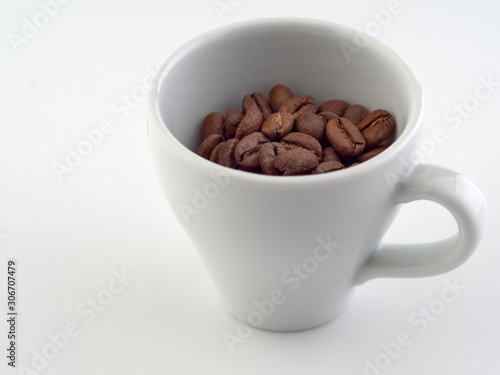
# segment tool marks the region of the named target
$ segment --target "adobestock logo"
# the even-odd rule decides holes
[[[500,86],[500,81],[495,81],[490,73],[487,77],[481,76],[477,77],[478,84],[477,84],[473,94],[467,96],[459,103],[455,102],[452,107],[444,112],[443,117],[444,121],[451,124],[451,129],[456,130],[463,124],[464,120],[470,118],[471,114],[479,109],[481,105],[481,102],[488,100],[491,96]]]
[[[20,33],[9,32],[7,36],[14,51],[17,54],[21,45],[26,45],[39,34],[40,30],[47,26],[50,20],[58,15],[60,11],[61,5],[66,5],[72,0],[42,0],[38,2],[40,9],[34,13],[31,17],[22,17],[21,20],[22,23]]]
[[[431,300],[423,306],[420,306],[417,311],[410,314],[407,320],[410,328],[401,331],[396,335],[396,339],[392,341],[379,343],[381,350],[372,360],[364,358],[364,366],[363,375],[382,375],[391,365],[396,360],[403,354],[404,349],[412,345],[418,337],[416,333],[423,334],[457,299],[467,289],[466,285],[461,284],[456,276],[451,282],[449,279],[444,280],[444,286],[437,297]]]
[[[226,188],[229,184],[231,179],[231,171],[228,167],[228,171],[210,172],[208,174],[211,180],[211,181],[205,183],[201,189],[195,188],[192,189],[192,195],[191,202],[187,203],[183,202],[178,205],[178,209],[184,221],[188,224],[192,222],[192,216],[196,217],[206,208],[210,205],[211,201],[217,198],[222,190]]]
[[[491,74],[486,77],[481,75],[477,77],[477,83],[473,94],[466,96],[458,102],[454,102],[452,106],[443,112],[443,119],[450,127],[435,127],[427,138],[420,140],[415,140],[415,149],[409,154],[407,158],[400,157],[398,167],[393,171],[385,172],[384,176],[386,181],[390,188],[394,191],[400,179],[405,177],[416,167],[422,163],[438,149],[438,145],[445,143],[449,138],[449,132],[459,130],[466,120],[470,119],[471,115],[479,109],[482,103],[490,99],[500,86],[500,81],[495,81]]]
[[[237,7],[243,3],[243,0],[216,0],[212,2],[212,5],[218,16],[220,20],[224,20],[225,16],[225,14],[229,12],[232,13],[235,9]]]
[[[222,337],[230,353],[234,353],[236,345],[242,344],[253,335],[256,327],[260,327],[273,315],[280,305],[284,305],[291,293],[296,292],[321,266],[325,262],[335,253],[341,245],[332,241],[331,234],[324,239],[317,236],[316,241],[317,245],[313,248],[309,255],[303,258],[299,264],[293,264],[286,270],[282,273],[281,278],[282,285],[269,291],[268,298],[260,300],[254,300],[252,303],[255,308],[247,314],[246,320],[253,326],[241,322],[236,326],[236,333],[224,332]],[[239,320],[245,320],[240,317]]]
[[[115,131],[115,122],[109,117],[105,117],[101,119],[96,127],[82,130],[82,138],[73,145],[67,145],[65,148],[66,153],[64,158],[60,161],[52,161],[51,167],[59,182],[63,181],[67,174],[72,172],[83,163],[84,158],[88,156],[100,145],[101,145],[108,135]],[[110,112],[119,115],[120,120],[126,119],[140,104],[146,100],[147,93],[154,88],[156,80],[156,74],[159,68],[153,68],[149,66],[145,69],[147,73],[142,79],[140,84],[134,85],[129,92],[123,93],[116,99],[111,102],[110,108]]]
[[[341,49],[348,64],[352,61],[351,55],[355,54],[359,54],[363,48],[366,48],[370,43],[370,37],[375,38],[386,28],[392,23],[394,17],[402,13],[404,9],[404,7],[400,0],[390,0],[384,9],[373,10],[369,13],[372,19],[365,24],[362,31],[358,32],[353,38],[352,43],[342,42],[338,44]],[[406,0],[410,2],[413,0]]]
[[[17,368],[18,374],[23,375],[38,375],[45,371],[61,353],[67,349],[77,336],[78,336],[84,331],[84,327],[89,324],[113,301],[115,297],[123,292],[135,278],[135,276],[127,273],[124,268],[119,272],[116,270],[112,270],[112,276],[105,287],[101,288],[93,297],[87,297],[86,300],[77,305],[75,309],[76,315],[83,319],[83,323],[73,320],[67,322],[62,329],[55,332],[48,332],[46,341],[43,346],[31,351],[32,355],[29,364],[20,364]]]

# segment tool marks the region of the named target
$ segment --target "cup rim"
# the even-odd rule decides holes
[[[274,17],[241,21],[216,28],[205,32],[185,43],[170,55],[161,65],[153,81],[156,85],[149,91],[147,99],[148,126],[154,126],[161,129],[161,134],[169,139],[169,146],[173,147],[171,151],[179,154],[187,164],[196,168],[225,173],[246,183],[287,184],[316,184],[354,177],[387,162],[407,145],[417,132],[423,116],[424,103],[421,85],[413,72],[402,58],[386,45],[365,33],[348,26],[328,21],[309,18],[291,17]],[[411,107],[406,125],[401,133],[386,150],[372,158],[351,168],[346,168],[330,173],[290,176],[283,176],[267,175],[229,168],[210,161],[200,156],[179,141],[172,133],[162,119],[159,108],[159,93],[163,80],[174,65],[186,54],[197,45],[225,34],[230,30],[241,30],[247,28],[251,29],[273,24],[291,25],[311,27],[319,29],[331,29],[342,30],[353,34],[357,33],[368,39],[370,48],[379,50],[385,58],[400,66],[412,83],[415,103]]]

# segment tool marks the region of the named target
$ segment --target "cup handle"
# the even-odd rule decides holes
[[[448,272],[463,264],[471,255],[477,246],[482,236],[488,217],[488,212],[485,198],[475,184],[465,177],[450,170],[434,165],[425,164],[417,167],[409,177],[403,181],[396,190],[396,203],[407,203],[422,199],[433,201],[445,207],[454,217],[458,225],[458,232],[447,239],[431,243],[395,245],[382,243],[361,267],[355,278],[355,284],[361,284],[371,279],[387,277],[395,278],[424,277],[432,276]]]

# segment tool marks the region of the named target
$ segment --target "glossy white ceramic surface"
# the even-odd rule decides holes
[[[487,214],[484,198],[474,184],[464,177],[441,167],[418,164],[417,134],[423,110],[421,88],[411,71],[397,55],[379,42],[346,27],[324,22],[296,19],[271,19],[231,25],[201,36],[177,51],[164,65],[158,78],[158,87],[148,98],[148,128],[152,155],[159,181],[166,197],[205,263],[227,310],[236,317],[256,327],[281,331],[305,329],[320,325],[334,318],[340,313],[354,286],[376,277],[419,277],[444,273],[462,264],[471,254],[481,237]],[[380,155],[358,166],[328,174],[290,177],[257,175],[228,169],[203,159],[194,153],[200,141],[200,128],[203,117],[211,111],[225,112],[228,107],[240,108],[243,95],[256,91],[266,94],[277,83],[285,84],[297,95],[309,94],[319,102],[335,98],[365,105],[370,110],[384,108],[392,112],[398,125],[393,144]],[[431,244],[395,246],[381,243],[381,239],[393,220],[401,204],[418,199],[429,199],[446,207],[457,220],[459,232],[448,240]]]

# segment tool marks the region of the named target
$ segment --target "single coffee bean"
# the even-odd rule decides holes
[[[219,151],[218,158],[218,164],[231,168],[238,168],[238,165],[235,159],[234,155],[236,146],[239,142],[236,138],[232,138],[223,143]]]
[[[326,136],[326,126],[329,120],[340,118],[339,117],[339,116],[332,112],[325,111],[323,112],[318,112],[318,116],[322,119],[325,125],[325,136],[323,139],[322,143],[322,147],[326,148],[331,146],[330,142]]]
[[[324,161],[317,166],[314,172],[315,174],[319,174],[326,173],[342,169],[345,168],[343,164],[337,161]]]
[[[238,126],[243,117],[243,113],[239,110],[235,108],[229,108],[226,113],[226,114],[223,126],[224,126],[226,139],[234,138]]]
[[[323,155],[322,162],[327,162],[332,161],[341,162],[341,158],[335,150],[331,147],[325,147],[323,151]]]
[[[274,166],[274,162],[276,157],[286,151],[285,147],[281,143],[275,142],[269,142],[261,145],[259,152],[259,164],[263,173],[267,175],[281,175],[280,171]]]
[[[324,120],[325,126],[330,120],[335,119],[337,119],[341,116],[339,116],[333,112],[328,111],[324,111],[322,112],[318,112],[318,116]]]
[[[273,112],[273,111],[269,103],[264,95],[258,92],[254,92],[251,96],[261,111],[263,116],[263,120],[265,121]]]
[[[210,156],[213,149],[220,143],[224,141],[224,137],[222,135],[218,134],[211,134],[201,143],[197,151],[197,154],[207,159],[210,159]]]
[[[360,163],[368,160],[377,155],[386,149],[387,149],[388,146],[378,146],[380,147],[376,147],[368,151],[364,152],[358,156],[357,157],[355,160],[355,162]]]
[[[332,112],[336,114],[341,117],[342,117],[346,109],[351,105],[347,102],[342,100],[336,99],[333,100],[329,100],[325,102],[320,105],[317,111],[318,113],[323,112]]]
[[[281,138],[291,132],[294,124],[293,115],[289,113],[285,112],[277,112],[279,113],[274,113],[265,120],[263,124],[261,129],[262,133],[272,140]]]
[[[309,96],[298,96],[300,97],[295,97],[288,100],[279,107],[279,112],[287,112],[292,114],[295,119],[302,114],[308,112],[316,113],[317,106],[313,98]]]
[[[272,110],[276,112],[280,107],[284,103],[289,99],[293,98],[293,94],[289,88],[281,84],[277,84],[270,91],[269,96],[269,100]]]
[[[382,142],[390,138],[395,129],[395,121],[391,114],[385,110],[379,109],[370,113],[358,124],[358,128],[366,141],[366,149],[368,150],[378,145]]]
[[[319,164],[319,160],[314,154],[307,150],[303,149],[293,149],[280,154],[276,157],[274,162],[274,166],[284,174],[282,175],[297,175],[308,174],[316,168]]]
[[[326,135],[332,146],[336,152],[343,156],[352,157],[357,156],[363,152],[366,143],[358,128],[347,119],[339,117],[339,118],[330,120],[327,124],[326,129]]]
[[[241,139],[250,134],[259,131],[263,120],[262,113],[255,102],[250,95],[246,95],[243,100],[243,105],[244,115],[239,124],[236,130],[235,138]]]
[[[210,154],[209,160],[215,163],[218,163],[219,159],[219,152],[221,148],[225,142],[221,142],[214,147]]]
[[[324,138],[325,134],[325,130],[326,124],[323,119],[323,118],[316,114],[311,112],[306,112],[297,117],[294,123],[295,130],[298,132],[304,133],[312,136],[320,142],[322,142]]]
[[[242,101],[242,112],[244,113],[248,112],[249,109],[255,106],[256,106],[256,104],[251,94],[246,94],[248,95],[245,95]]]
[[[307,134],[302,133],[298,132],[292,132],[282,138],[281,142],[284,147],[288,150],[295,149],[304,149],[312,153],[321,161],[323,150],[321,144],[313,137]]]
[[[235,148],[235,152],[234,153],[236,162],[243,168],[247,170],[251,170],[256,169],[260,166],[258,156],[259,150],[262,144],[269,142],[269,139],[259,132],[255,132],[246,136],[239,141]]]
[[[355,104],[348,107],[342,117],[346,118],[347,119],[353,123],[354,125],[358,125],[368,114],[369,113],[367,109],[363,106],[358,104]]]
[[[209,135],[214,134],[219,134],[225,137],[225,132],[223,124],[224,122],[224,117],[222,113],[216,112],[212,112],[207,115],[204,119],[202,125],[202,141],[206,139]]]

